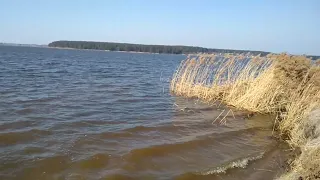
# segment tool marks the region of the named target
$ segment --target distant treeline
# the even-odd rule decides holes
[[[54,41],[47,46],[52,47],[63,48],[86,49],[100,50],[119,51],[128,51],[139,52],[156,53],[179,54],[203,53],[233,53],[237,54],[242,53],[251,53],[252,55],[256,55],[260,54],[261,56],[265,56],[271,52],[258,51],[244,50],[221,49],[216,49],[191,46],[181,46],[159,45],[154,45],[134,44],[124,43],[104,42],[82,41]],[[308,56],[307,57],[315,60],[320,58],[320,56]]]
[[[263,56],[267,55],[270,52],[256,51],[240,50],[218,49],[213,49],[200,47],[188,46],[180,46],[158,45],[154,45],[132,44],[124,43],[104,42],[100,42],[80,41],[54,41],[47,46],[52,47],[66,48],[85,49],[105,50],[114,51],[128,51],[141,52],[156,53],[179,54],[202,53],[245,53],[249,52],[255,55],[261,54]]]

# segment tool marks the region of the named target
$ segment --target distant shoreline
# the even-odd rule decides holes
[[[43,48],[55,49],[68,50],[77,50],[94,51],[111,52],[131,53],[148,54],[169,54],[171,53],[157,53],[147,52],[129,51],[113,51],[109,50],[93,49],[81,49],[77,48],[63,47],[51,47],[47,45],[38,45],[24,44],[20,44],[4,43],[0,43],[0,46],[4,46],[19,47],[26,47]],[[170,54],[172,55],[186,55],[188,54]]]
[[[52,47],[48,46],[44,48],[58,49],[73,50],[79,50],[94,51],[110,52],[130,53],[146,54],[169,54],[167,53],[158,53],[146,52],[130,51],[113,51],[109,50],[93,49],[81,49],[77,48],[61,47]],[[173,55],[188,55],[186,54],[170,54]]]
[[[265,56],[271,52],[258,51],[246,50],[220,49],[208,48],[194,46],[176,45],[158,45],[136,44],[127,43],[107,42],[81,41],[70,41],[64,40],[62,41],[55,41],[48,44],[49,47],[62,48],[82,49],[110,51],[121,52],[147,53],[164,54],[189,54],[208,53],[212,54],[213,53],[231,53],[236,54],[249,53],[252,55],[258,55]]]
[[[136,53],[159,54],[167,54],[186,55],[190,54],[209,53],[209,54],[216,53],[233,53],[237,54],[242,53],[251,53],[252,55],[256,55],[260,54],[264,56],[272,52],[245,50],[218,49],[211,49],[199,47],[191,46],[184,46],[162,45],[155,45],[133,44],[123,43],[103,42],[81,41],[54,41],[54,42],[47,44],[49,45],[28,44],[3,43],[0,43],[0,46],[5,46],[24,47],[28,47],[49,48],[60,49],[81,50],[97,51],[114,52]],[[139,51],[115,50],[102,49],[92,48],[82,48],[70,47],[52,46],[53,43],[57,43],[58,42],[62,42],[83,43],[91,43],[119,45],[139,46],[152,47],[175,47],[194,48],[198,48],[206,50],[213,50],[213,52],[183,52],[179,53],[161,52]],[[320,55],[303,55],[314,60],[320,59]]]

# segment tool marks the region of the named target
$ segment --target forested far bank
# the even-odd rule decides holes
[[[128,51],[139,52],[156,53],[179,54],[202,53],[246,53],[250,52],[254,55],[262,54],[260,55],[264,56],[270,53],[269,52],[257,51],[242,50],[222,49],[216,49],[199,47],[191,46],[182,46],[160,45],[155,45],[133,44],[125,43],[103,42],[80,41],[54,41],[47,46],[52,47],[63,48],[86,49],[100,50],[119,51]]]
[[[244,50],[222,49],[218,49],[208,48],[193,46],[183,46],[161,45],[155,45],[135,44],[125,43],[105,42],[83,41],[55,41],[48,44],[49,47],[63,48],[84,49],[115,51],[136,52],[155,53],[178,54],[182,54],[205,53],[232,53],[236,54],[245,53],[250,53],[253,55],[258,55],[265,56],[271,52],[260,51]],[[313,59],[313,60],[320,59],[320,56],[306,55],[306,57]]]

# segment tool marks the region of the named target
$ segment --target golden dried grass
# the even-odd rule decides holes
[[[307,178],[316,177],[316,173],[320,173],[320,168],[307,167],[319,162],[320,142],[311,149],[309,144],[320,136],[320,119],[315,120],[309,117],[310,113],[316,109],[320,108],[320,70],[318,62],[314,63],[309,59],[303,56],[293,56],[286,54],[275,55],[271,54],[266,57],[243,55],[215,55],[201,54],[197,56],[190,56],[182,62],[173,76],[171,83],[171,91],[178,95],[198,98],[208,102],[213,102],[217,100],[237,108],[259,113],[265,113],[276,114],[275,126],[283,137],[288,137],[288,143],[294,148],[301,148],[302,152],[301,156],[295,160],[292,166],[292,171],[282,178],[284,179],[293,177],[293,175]],[[313,130],[319,128],[319,132],[314,135]],[[319,123],[309,123],[315,121]],[[311,160],[311,164],[306,162]]]

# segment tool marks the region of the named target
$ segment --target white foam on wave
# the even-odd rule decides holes
[[[225,172],[229,169],[238,168],[244,168],[248,165],[250,161],[254,161],[255,160],[263,158],[264,152],[262,152],[255,156],[245,157],[247,158],[242,158],[238,160],[228,163],[222,166],[216,167],[213,169],[208,170],[197,173],[197,174],[202,175],[218,174],[223,173],[227,173]]]

